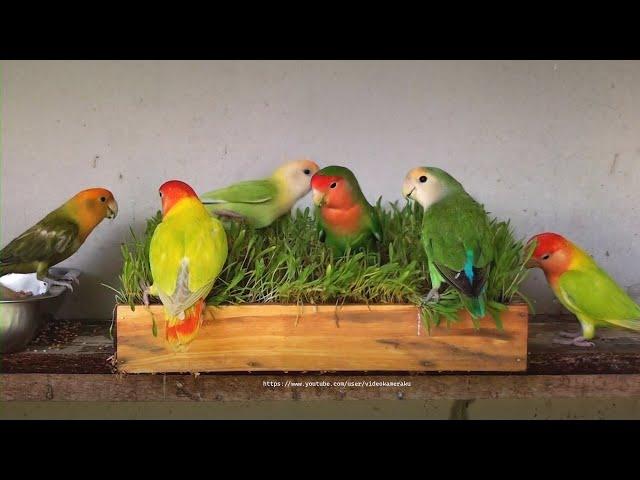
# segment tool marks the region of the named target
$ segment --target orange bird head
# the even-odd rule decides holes
[[[354,198],[352,186],[348,179],[343,176],[330,174],[328,167],[317,173],[311,178],[311,185],[313,192],[313,200],[315,205],[319,207],[342,209],[350,208],[354,203]],[[323,171],[327,171],[326,175]]]
[[[529,241],[528,245],[535,241],[536,246],[530,259],[526,265],[529,268],[541,268],[547,276],[555,276],[564,273],[568,268],[571,261],[574,250],[573,244],[561,235],[555,233],[547,232],[533,236]]]
[[[193,189],[187,184],[178,180],[172,180],[164,183],[159,189],[159,194],[161,198],[163,215],[164,216],[171,210],[176,203],[185,198],[189,198],[193,197],[197,199],[197,195]]]
[[[76,218],[80,229],[80,237],[84,240],[91,232],[104,218],[108,218],[112,219],[116,217],[118,212],[118,205],[113,195],[109,190],[102,188],[89,188],[78,193],[65,204],[64,208],[71,215]]]

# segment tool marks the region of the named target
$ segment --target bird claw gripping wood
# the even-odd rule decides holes
[[[559,332],[559,336],[564,338],[557,338],[553,340],[553,343],[564,345],[571,345],[581,347],[595,347],[595,343],[587,340],[579,333],[563,332]]]

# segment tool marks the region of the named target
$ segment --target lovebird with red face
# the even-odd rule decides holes
[[[104,218],[115,218],[118,212],[118,205],[112,193],[105,188],[89,188],[78,193],[58,208],[54,210],[33,226],[14,239],[0,251],[0,276],[12,273],[26,274],[36,273],[38,279],[50,285],[60,285],[72,290],[73,279],[51,278],[48,272],[49,268],[65,260],[75,253]]]
[[[349,249],[353,250],[372,245],[376,240],[381,241],[382,233],[377,215],[374,209],[367,201],[362,192],[355,176],[349,169],[339,166],[329,166],[320,170],[312,177],[311,186],[313,193],[313,200],[316,207],[316,217],[320,230],[320,239],[326,243],[333,251],[335,255],[342,255]]]
[[[559,234],[548,232],[536,235],[530,239],[529,243],[535,242],[535,249],[527,265],[530,268],[538,268],[542,269],[551,288],[560,303],[577,317],[583,332],[577,335],[564,332],[560,335],[570,339],[554,341],[557,343],[570,344],[578,346],[594,346],[593,342],[588,341],[594,338],[596,327],[622,327],[640,332],[640,306],[632,300],[629,296],[595,261],[586,251]]]
[[[228,253],[227,237],[221,222],[209,214],[191,187],[185,183],[177,180],[165,182],[159,189],[162,205],[162,222],[156,227],[150,243],[149,260],[153,283],[146,291],[144,301],[148,305],[147,293],[159,297],[164,307],[166,323],[166,340],[175,351],[186,351],[189,345],[196,337],[201,324],[206,306],[205,301],[225,263]]]

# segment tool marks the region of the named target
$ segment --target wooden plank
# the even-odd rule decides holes
[[[527,373],[541,375],[570,374],[640,374],[640,333],[619,329],[612,330],[598,329],[595,348],[572,347],[552,343],[559,331],[578,331],[578,321],[572,315],[535,315],[530,318],[529,328],[528,365]],[[114,343],[110,336],[111,321],[63,320],[50,323],[48,329],[23,352],[0,355],[0,373],[96,373],[112,373],[113,367],[109,359],[114,353]]]
[[[1,374],[0,379],[0,401],[91,401],[116,402],[143,401],[148,402],[183,401],[230,402],[259,400],[263,401],[370,400],[496,399],[618,397],[640,397],[640,375],[417,375],[413,376],[287,375],[180,375],[173,374],[151,375],[129,375]],[[403,386],[367,385],[367,382],[392,383],[409,382]],[[337,382],[354,382],[347,386]]]
[[[410,305],[349,305],[338,308],[334,306],[317,306],[245,305],[210,308],[197,338],[186,352],[174,353],[164,340],[164,319],[162,307],[157,305],[148,308],[138,307],[133,311],[126,305],[117,308],[117,367],[119,371],[130,373],[180,372],[307,371],[522,371],[526,369],[527,329],[528,312],[525,305],[515,305],[503,314],[504,331],[498,331],[491,317],[480,319],[480,330],[475,330],[469,315],[464,311],[460,321],[449,327],[432,328],[430,335],[419,318],[418,309]],[[159,335],[152,336],[152,313],[155,318]]]
[[[571,315],[536,315],[531,317],[529,327],[529,349],[527,373],[534,374],[597,374],[601,373],[616,374],[627,374],[640,373],[640,333],[620,328],[614,329],[598,328],[594,347],[578,347],[559,344],[554,342],[559,332],[564,331],[579,333],[580,325],[575,317]]]

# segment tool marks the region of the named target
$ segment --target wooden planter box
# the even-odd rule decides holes
[[[163,308],[159,305],[150,306],[157,323],[157,336],[152,336],[152,317],[149,309],[139,305],[133,312],[126,304],[117,307],[117,369],[125,373],[301,371],[413,371],[417,372],[460,371],[501,371],[514,372],[526,370],[527,350],[528,311],[526,305],[512,305],[502,315],[503,331],[498,331],[491,316],[480,319],[480,330],[475,330],[467,312],[461,312],[460,321],[448,327],[443,325],[428,332],[418,314],[418,309],[411,305],[354,305],[336,306],[248,305],[209,307],[198,335],[187,352],[175,353],[165,342]]]

